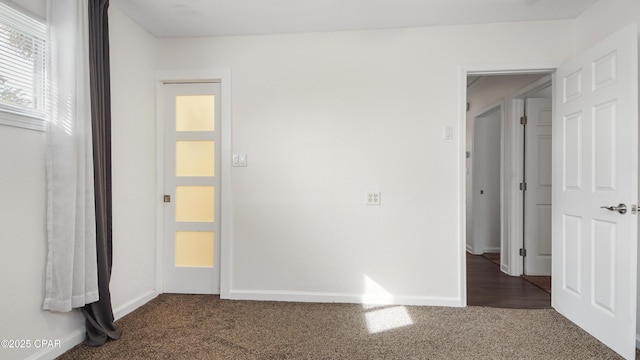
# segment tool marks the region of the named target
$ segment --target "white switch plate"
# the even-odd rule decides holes
[[[379,192],[368,192],[367,195],[366,201],[366,205],[380,205],[381,197],[381,193]]]
[[[445,126],[443,130],[443,136],[444,140],[449,140],[453,139],[453,127],[451,126]]]
[[[247,156],[248,155],[240,153],[242,154],[233,154],[232,157],[232,166],[235,167],[246,167],[247,165]]]

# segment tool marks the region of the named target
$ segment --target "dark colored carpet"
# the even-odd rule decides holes
[[[218,296],[196,295],[162,295],[115,323],[124,333],[120,339],[96,348],[80,345],[62,355],[59,359],[620,359],[615,353],[551,309],[539,310],[499,309],[483,307],[451,308],[438,307],[388,306],[373,307],[350,304],[326,304],[219,300]],[[385,325],[399,321],[403,326],[384,330]]]

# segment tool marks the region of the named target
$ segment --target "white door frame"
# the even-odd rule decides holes
[[[459,272],[459,282],[460,306],[467,307],[466,260],[466,220],[466,131],[467,121],[466,117],[467,89],[466,83],[468,75],[511,75],[534,74],[548,74],[554,72],[559,63],[535,63],[531,64],[494,64],[464,65],[459,67],[459,102],[458,133],[459,143],[458,156],[459,220],[459,256],[458,260]],[[513,141],[505,144],[505,133],[513,129],[503,122],[501,141],[505,150],[503,164],[511,163],[513,155],[510,151]],[[513,196],[509,196],[510,192],[505,192],[504,185],[511,182],[502,181],[501,193],[506,195],[502,200],[503,214],[510,212],[506,205],[510,206]],[[505,246],[505,241],[501,238],[501,247]],[[506,177],[510,176],[509,171],[504,171]],[[506,234],[503,223],[502,234]],[[511,119],[511,116],[506,116],[502,119]],[[514,250],[512,245],[510,253]]]
[[[163,254],[164,232],[164,205],[163,201],[164,189],[164,122],[163,85],[167,83],[191,83],[214,82],[220,83],[221,89],[221,203],[220,266],[220,298],[229,298],[231,275],[230,257],[232,240],[231,181],[231,148],[231,69],[209,69],[205,70],[183,71],[159,71],[155,73],[156,95],[156,195],[157,202],[156,211],[156,290],[158,294],[164,293],[163,264],[164,260]]]

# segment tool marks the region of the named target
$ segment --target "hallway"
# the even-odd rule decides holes
[[[467,306],[484,306],[504,308],[536,309],[551,308],[551,295],[520,277],[513,277],[502,273],[497,265],[481,255],[472,255],[467,252]]]

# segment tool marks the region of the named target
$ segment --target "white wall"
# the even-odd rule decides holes
[[[110,11],[113,124],[113,194],[114,218],[113,222],[114,266],[111,288],[113,305],[117,315],[122,315],[155,295],[155,223],[153,191],[155,182],[154,109],[153,65],[155,48],[155,40],[116,10]],[[0,348],[0,359],[51,358],[69,346],[73,346],[84,338],[84,318],[79,312],[53,313],[41,310],[44,293],[44,278],[47,248],[45,233],[46,187],[45,180],[45,133],[6,126],[0,126],[0,212],[0,242],[4,250],[0,252],[0,283],[2,287],[0,294],[0,339],[32,340],[32,348],[19,350]],[[15,1],[38,15],[45,17],[45,0]],[[48,349],[36,349],[33,342],[37,339],[61,340],[63,348]]]
[[[45,208],[46,204],[45,171],[44,132],[4,126],[0,126],[0,163],[2,167],[0,174],[0,240],[3,249],[0,253],[0,281],[2,288],[0,295],[0,338],[29,340],[42,339],[63,340],[82,327],[84,323],[79,313],[52,313],[41,310],[44,296],[44,277],[47,252],[45,233]],[[37,350],[32,347],[28,349],[12,349],[0,348],[0,359],[22,359]]]
[[[248,153],[249,167],[233,169],[233,233],[231,267],[231,297],[240,297],[342,301],[359,301],[362,295],[371,293],[370,279],[391,294],[396,302],[430,304],[461,304],[461,277],[459,261],[463,250],[460,228],[462,165],[460,118],[461,65],[484,63],[557,63],[571,52],[572,21],[543,22],[351,32],[161,40],[157,66],[162,70],[229,67],[232,71],[233,152]],[[366,191],[381,191],[382,205],[378,207],[364,206]],[[443,140],[443,126],[455,126],[455,138],[451,141]]]
[[[156,205],[160,200],[155,197],[156,169],[155,134],[155,99],[154,66],[156,51],[156,40],[112,6],[109,12],[112,110],[112,168],[113,190],[113,268],[111,284],[112,304],[117,317],[132,307],[156,295]]]
[[[574,22],[575,34],[576,52],[580,52],[600,41],[628,24],[634,23],[640,25],[640,2],[636,0],[600,0],[589,9],[578,17]]]

